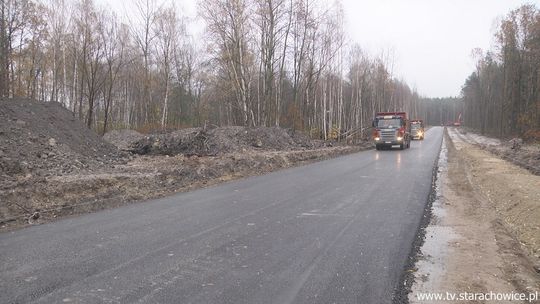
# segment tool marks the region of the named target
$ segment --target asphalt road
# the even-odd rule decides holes
[[[390,303],[412,245],[430,191],[433,166],[439,152],[443,128],[435,127],[428,130],[425,141],[414,141],[410,150],[379,151],[371,150],[308,165],[232,182],[209,188],[15,231],[0,234],[0,303],[235,303]]]

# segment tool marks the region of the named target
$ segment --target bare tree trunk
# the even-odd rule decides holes
[[[7,70],[8,64],[7,55],[8,57],[7,50],[6,23],[6,1],[2,0],[1,2],[0,15],[0,98],[7,96]]]

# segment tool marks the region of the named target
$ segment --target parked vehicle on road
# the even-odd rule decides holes
[[[416,139],[423,140],[425,135],[423,120],[412,120],[410,121],[411,127],[411,139],[415,140]]]
[[[406,112],[377,112],[373,123],[373,139],[377,150],[381,150],[385,148],[399,147],[402,150],[410,147],[411,135],[411,126],[407,116]]]

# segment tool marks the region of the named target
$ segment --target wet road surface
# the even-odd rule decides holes
[[[280,303],[391,303],[393,292],[398,284],[430,191],[433,167],[440,149],[443,128],[435,127],[428,130],[425,141],[413,141],[409,150],[377,151],[371,150],[308,165],[232,182],[209,188],[133,205],[0,234],[0,303]]]

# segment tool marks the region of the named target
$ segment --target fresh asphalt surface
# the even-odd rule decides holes
[[[398,284],[424,210],[431,186],[432,172],[441,144],[443,128],[435,127],[428,130],[425,141],[413,141],[410,150],[367,151],[256,177],[252,177],[169,197],[0,234],[0,303],[221,303],[391,303],[394,290]]]

